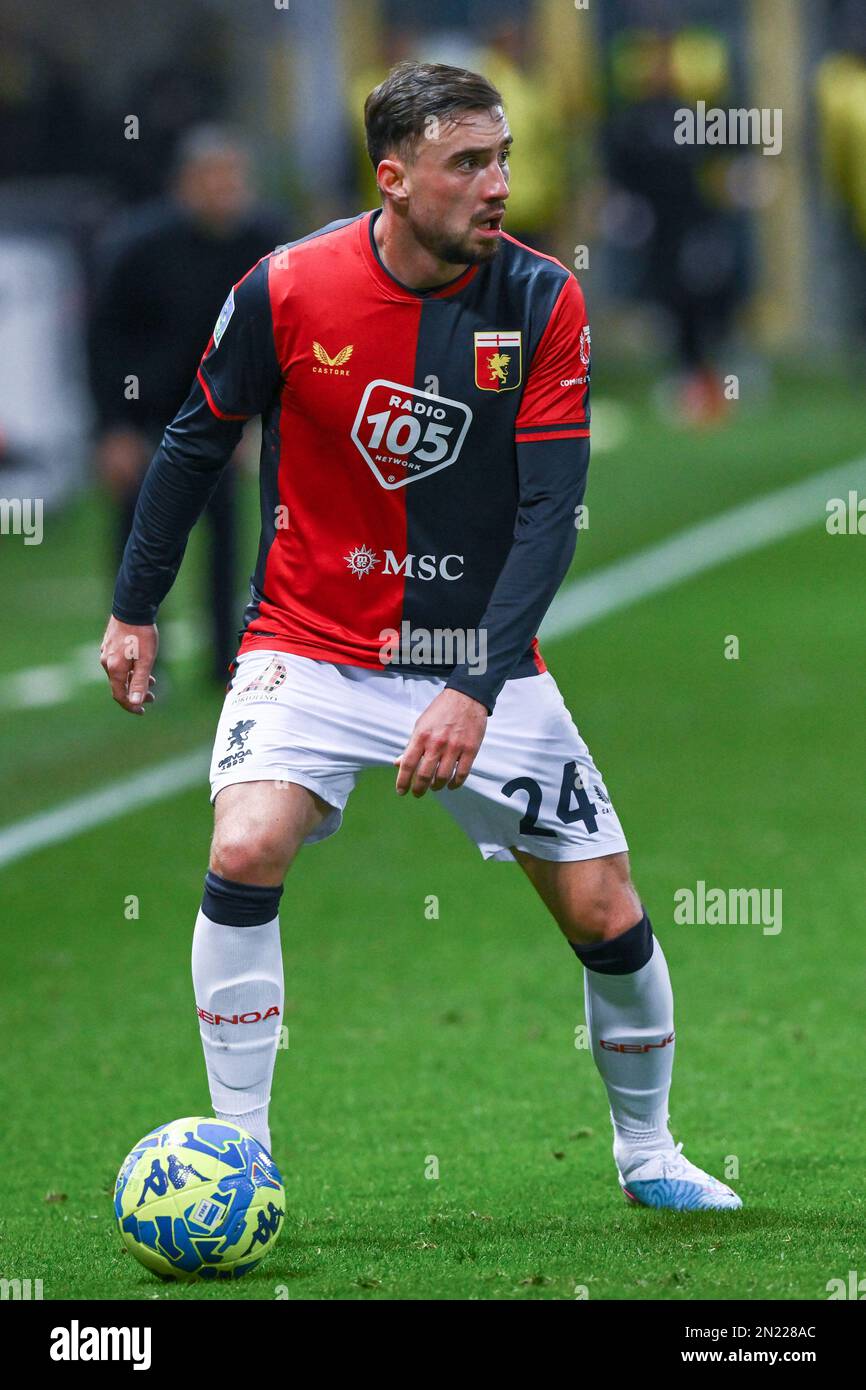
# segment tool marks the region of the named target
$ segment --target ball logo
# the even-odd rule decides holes
[[[224,1206],[206,1197],[193,1210],[189,1219],[191,1224],[211,1228],[217,1224],[224,1216]]]
[[[472,411],[464,403],[381,379],[370,382],[362,397],[351,433],[355,445],[382,487],[393,490],[419,480],[452,465],[458,457],[472,418]]]

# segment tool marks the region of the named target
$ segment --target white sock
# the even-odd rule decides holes
[[[270,1152],[268,1113],[272,1079],[284,1005],[283,970],[278,917],[259,926],[228,926],[213,921],[200,910],[196,921],[192,949],[193,982],[211,1098],[215,1115],[248,1130]]]
[[[653,956],[638,970],[625,974],[602,973],[585,967],[584,976],[586,1017],[594,1060],[606,1086],[614,1130],[614,1155],[621,1172],[625,1166],[635,1167],[640,1154],[674,1147],[668,1126],[668,1107],[674,1052],[673,998],[667,963],[657,938],[653,938]]]

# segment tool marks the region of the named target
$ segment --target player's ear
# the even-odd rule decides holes
[[[379,162],[376,173],[377,184],[383,196],[389,198],[396,203],[402,205],[408,200],[408,189],[406,185],[406,169],[400,160],[385,159]]]

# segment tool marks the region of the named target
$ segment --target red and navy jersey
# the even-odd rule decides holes
[[[535,633],[572,559],[589,458],[590,337],[581,289],[566,267],[504,235],[497,256],[442,287],[420,292],[399,283],[382,264],[372,232],[379,209],[326,227],[265,257],[233,288],[216,324],[188,400],[167,430],[146,477],[115,592],[114,615],[130,624],[151,622],[180,565],[187,538],[250,416],[261,415],[261,537],[239,651],[273,648],[331,662],[438,674],[491,709],[506,679],[545,671]],[[435,634],[476,634],[473,659]]]

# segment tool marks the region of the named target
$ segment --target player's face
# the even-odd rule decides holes
[[[509,154],[512,138],[501,106],[492,109],[466,112],[458,122],[441,124],[419,139],[414,159],[406,167],[405,187],[408,193],[406,219],[418,242],[440,261],[457,265],[474,264],[491,259],[498,252],[502,222],[509,190]]]

